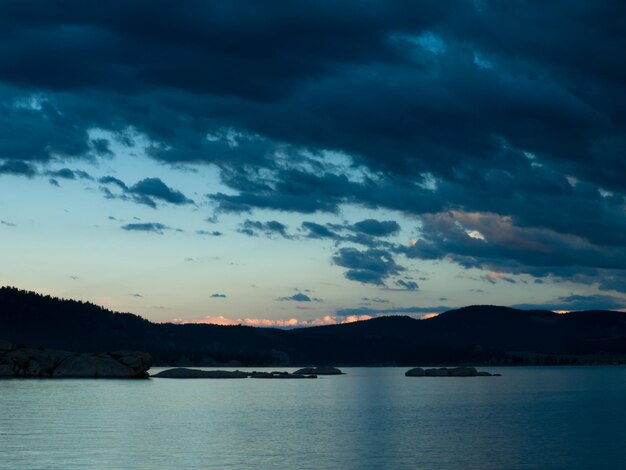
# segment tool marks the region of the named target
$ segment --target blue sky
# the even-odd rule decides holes
[[[131,311],[156,321],[207,321],[269,325],[334,323],[383,314],[421,315],[470,304],[493,304],[565,310],[626,307],[625,123],[626,39],[619,20],[625,14],[619,2],[373,2],[365,8],[360,2],[188,2],[184,6],[150,2],[93,4],[3,1],[0,54],[0,284],[89,301],[120,311]]]

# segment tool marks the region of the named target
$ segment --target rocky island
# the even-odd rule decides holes
[[[404,375],[408,377],[465,377],[488,376],[499,376],[502,374],[494,374],[482,371],[478,371],[473,367],[436,368],[425,369],[417,367],[409,370]]]
[[[331,366],[321,366],[319,367],[308,367],[299,369],[294,372],[294,374],[299,375],[311,375],[309,374],[318,375],[339,375],[346,374],[339,369]]]
[[[266,379],[290,379],[317,378],[317,375],[311,374],[301,374],[276,371],[268,372],[259,372],[255,371],[251,372],[217,370],[209,371],[179,367],[177,368],[169,369],[159,372],[151,377],[158,378],[191,379],[241,379],[245,378]]]

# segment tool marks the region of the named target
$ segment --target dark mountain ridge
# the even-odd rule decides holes
[[[565,315],[543,310],[526,311],[505,307],[483,305],[451,310],[424,321],[404,316],[381,317],[354,323],[287,330],[238,326],[156,324],[131,313],[116,313],[90,303],[55,298],[9,287],[1,287],[0,292],[0,338],[16,344],[90,352],[129,349],[147,351],[153,355],[157,364],[202,365],[297,365],[320,364],[367,365],[462,364],[568,364],[610,362],[626,362],[626,313],[610,311],[589,311],[573,312]]]

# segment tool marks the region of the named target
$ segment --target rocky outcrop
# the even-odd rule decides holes
[[[345,373],[339,369],[334,367],[328,366],[321,366],[313,368],[313,367],[302,368],[294,372],[293,374],[300,375],[341,375]]]
[[[174,368],[159,372],[151,377],[158,378],[193,379],[215,379],[238,378],[275,379],[290,379],[313,378],[318,378],[314,375],[299,375],[275,371],[271,372],[257,371],[250,372],[217,370],[209,371],[185,368]]]
[[[296,379],[313,378],[317,378],[317,375],[311,374],[299,374],[284,372],[257,372],[255,371],[250,374],[250,378],[269,379]]]
[[[415,368],[408,370],[405,374],[405,376],[412,377],[464,377],[487,376],[499,376],[502,374],[492,374],[488,372],[478,371],[473,367],[457,367],[453,368],[430,368],[432,369]]]
[[[408,370],[405,374],[405,376],[414,377],[421,377],[425,376],[425,372],[423,368],[415,368]]]
[[[152,357],[146,353],[131,351],[122,351],[106,353],[74,353],[65,351],[37,348],[14,347],[5,341],[0,341],[0,377],[8,377],[63,378],[144,378],[152,364]]]
[[[247,378],[249,374],[245,372],[237,371],[225,371],[223,370],[207,371],[197,369],[181,368],[174,368],[172,369],[168,369],[151,376],[157,378],[193,379],[210,379]]]

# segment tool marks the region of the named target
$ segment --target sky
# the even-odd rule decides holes
[[[113,1],[104,2],[3,0],[0,18],[0,284],[95,303],[114,310],[137,313],[153,321],[206,322],[268,326],[300,326],[337,323],[391,314],[422,316],[476,303],[559,310],[626,309],[626,5],[620,1],[324,1]]]

